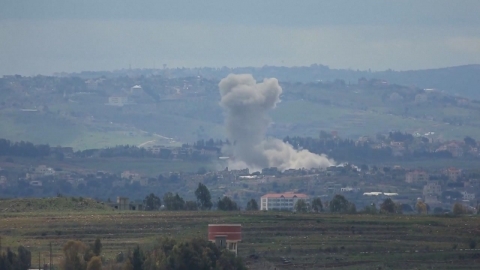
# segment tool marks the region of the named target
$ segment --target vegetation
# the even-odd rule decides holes
[[[151,194],[147,196],[144,200],[145,210],[150,211],[159,210],[162,204],[161,201],[161,199],[154,194],[152,192]]]
[[[0,252],[0,269],[5,270],[28,270],[31,265],[31,252],[24,247],[19,245],[17,253],[13,252],[10,248],[7,248],[6,252]]]
[[[239,210],[239,208],[237,204],[231,198],[227,196],[222,197],[224,198],[218,200],[217,205],[218,210],[225,211],[234,211]]]
[[[312,209],[313,211],[319,213],[317,212],[322,212],[323,210],[323,206],[322,202],[320,198],[314,198],[312,201],[311,206],[312,204]]]
[[[252,198],[250,201],[248,201],[246,208],[247,211],[258,211],[259,209],[259,207],[255,199]]]
[[[453,214],[459,216],[457,215],[461,215],[468,214],[469,213],[468,209],[462,204],[458,202],[456,202],[453,206],[453,211],[452,209]]]
[[[37,251],[48,261],[49,242],[53,242],[54,266],[62,266],[61,258],[65,255],[61,247],[68,243],[67,239],[76,239],[85,243],[77,254],[82,267],[89,267],[84,255],[98,237],[102,239],[101,256],[103,269],[110,269],[113,263],[114,269],[121,269],[129,265],[145,265],[159,242],[155,240],[160,236],[174,238],[176,245],[200,238],[205,239],[209,223],[226,223],[241,224],[244,232],[242,241],[239,245],[239,256],[253,268],[264,264],[279,268],[285,267],[282,257],[287,258],[296,268],[318,269],[323,267],[353,269],[397,269],[428,268],[443,269],[452,266],[456,269],[470,269],[478,264],[478,251],[470,250],[471,239],[478,240],[474,233],[478,227],[478,216],[389,215],[374,215],[358,214],[354,215],[322,213],[322,214],[278,212],[239,212],[235,213],[220,211],[187,212],[183,211],[146,212],[128,211],[123,212],[56,212],[52,219],[52,213],[40,212],[2,214],[0,225],[3,247],[12,246],[21,243],[28,243],[32,249],[32,268],[35,267]],[[260,259],[251,259],[252,253]]]
[[[166,210],[173,211],[183,210],[186,208],[186,204],[182,197],[180,197],[177,192],[174,196],[171,192],[166,192],[163,198],[164,205]],[[193,206],[189,205],[190,208],[193,208],[191,207]],[[194,210],[192,209],[190,209],[190,210]]]
[[[384,201],[380,206],[380,211],[384,213],[395,213],[396,209],[396,205],[395,204],[391,198],[388,198],[384,200]]]
[[[34,143],[21,141],[22,142],[15,142],[15,143],[5,139],[0,139],[0,156],[17,156],[34,158],[35,157],[44,157],[50,155],[50,149],[49,145],[34,145]]]
[[[294,208],[296,212],[305,213],[308,211],[308,207],[309,207],[305,200],[301,199],[299,199],[295,204]]]
[[[350,203],[344,196],[336,194],[334,197],[329,203],[329,207],[331,212],[334,213],[354,213],[356,212],[356,208],[354,204]]]
[[[155,244],[153,250],[143,253],[138,246],[134,251],[133,254],[126,263],[128,268],[131,264],[134,269],[144,269],[159,270],[176,269],[180,270],[187,269],[236,269],[241,270],[246,268],[244,264],[240,258],[236,257],[228,251],[218,249],[216,245],[203,239],[193,239],[182,242],[178,242],[170,238],[159,238]]]
[[[211,201],[211,197],[210,193],[208,189],[204,184],[200,183],[199,183],[198,187],[195,192],[196,197],[197,199],[197,203],[200,209],[203,210],[211,209],[213,205]]]

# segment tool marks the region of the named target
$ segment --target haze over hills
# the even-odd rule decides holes
[[[479,103],[467,98],[456,97],[450,93],[462,93],[471,98],[477,97],[476,88],[480,84],[478,76],[474,76],[478,69],[477,65],[432,70],[399,72],[387,71],[380,73],[346,70],[333,70],[323,66],[314,65],[310,67],[287,68],[277,67],[222,69],[205,68],[199,69],[170,69],[153,71],[147,70],[129,70],[109,72],[86,72],[58,77],[38,76],[34,77],[6,76],[0,80],[2,102],[0,108],[0,137],[16,141],[21,140],[58,145],[72,146],[79,149],[114,146],[120,144],[140,145],[144,143],[169,144],[191,143],[199,139],[226,138],[217,78],[229,73],[251,72],[257,77],[275,77],[280,79],[280,85],[283,89],[280,103],[269,114],[273,121],[267,130],[267,135],[279,138],[296,135],[317,137],[321,130],[338,131],[341,136],[353,138],[396,130],[414,133],[436,132],[436,137],[443,139],[461,139],[466,136],[480,137]],[[379,79],[358,79],[374,77],[385,78],[389,76],[395,81],[404,81],[406,86]],[[459,82],[459,88],[442,91],[455,82]],[[415,82],[424,82],[421,87],[410,86]],[[121,102],[116,104],[112,99],[121,98]],[[422,90],[427,87],[439,90]]]
[[[229,67],[215,68],[204,67],[200,68],[152,69],[119,70],[111,72],[106,71],[73,73],[69,74],[65,73],[59,75],[78,76],[84,78],[88,78],[104,76],[141,75],[160,74],[164,74],[172,78],[178,78],[202,75],[202,77],[214,80],[219,80],[225,77],[230,73],[241,74],[245,73],[252,74],[257,80],[265,78],[276,78],[281,82],[301,82],[305,83],[309,82],[343,80],[347,82],[355,83],[361,78],[386,80],[391,83],[422,88],[432,88],[446,92],[452,95],[463,96],[472,99],[480,99],[480,64],[467,65],[432,69],[397,71],[392,70],[376,71],[345,69],[332,69],[327,66],[315,64],[310,66],[291,67],[273,66],[227,68]]]

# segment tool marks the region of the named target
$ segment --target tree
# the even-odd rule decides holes
[[[0,253],[0,269],[5,270],[28,270],[31,265],[31,252],[24,247],[20,245],[17,250],[18,251],[18,255],[13,251],[8,247],[5,254],[5,252]]]
[[[17,257],[15,253],[9,248],[7,248],[7,252],[5,253],[0,253],[0,269],[11,270],[15,270],[15,269],[17,262]]]
[[[211,209],[213,205],[211,201],[211,197],[210,193],[208,189],[204,184],[200,183],[199,183],[198,187],[195,192],[196,197],[197,199],[197,203],[200,209],[203,210]]]
[[[227,211],[232,211],[239,210],[237,203],[232,200],[227,196],[225,196],[217,202],[217,206],[218,210]]]
[[[415,206],[415,210],[416,209],[418,214],[426,214],[427,212],[427,205],[422,201],[418,201]]]
[[[354,204],[350,203],[344,196],[340,195],[336,194],[338,195],[335,195],[331,202],[329,204],[330,211],[336,213],[334,212],[343,213],[351,213],[356,212],[356,208]]]
[[[95,256],[91,258],[87,265],[87,270],[102,270],[102,261],[100,256]]]
[[[93,244],[90,245],[86,251],[84,256],[84,260],[88,262],[89,261],[94,257],[97,256],[101,256],[102,246],[101,240],[97,237]]]
[[[462,204],[457,202],[457,203],[454,204],[453,209],[452,211],[454,215],[462,215],[467,214],[468,211],[467,211],[466,207]]]
[[[375,203],[373,203],[370,205],[365,206],[365,207],[363,211],[364,213],[369,214],[377,214],[377,209]]]
[[[166,192],[163,198],[165,209],[171,211],[175,211],[184,210],[185,204],[185,203],[182,197],[179,196],[177,192],[174,196],[171,192]]]
[[[381,212],[386,213],[395,213],[396,209],[396,205],[395,204],[390,197],[384,200],[384,201],[380,206],[380,208]]]
[[[137,244],[137,247],[134,249],[133,254],[131,260],[131,265],[133,266],[133,270],[142,270],[143,264],[145,260],[145,257],[143,252]]]
[[[101,254],[102,248],[102,244],[100,238],[97,237],[92,247],[93,252],[95,256],[100,256]]]
[[[305,200],[303,199],[299,199],[295,204],[294,208],[296,212],[304,213],[307,212],[308,208],[308,206]]]
[[[26,270],[30,269],[31,263],[31,252],[24,247],[23,246],[19,246],[17,252],[18,250],[18,254],[17,265],[16,269],[21,270]]]
[[[198,209],[197,203],[194,201],[187,201],[186,200],[184,209],[188,211],[197,211]]]
[[[320,198],[314,198],[312,202],[312,210],[318,213],[318,212],[322,212],[323,210],[323,206],[322,202]]]
[[[152,211],[159,210],[161,206],[161,199],[154,194],[152,192],[150,195],[146,196],[143,202],[145,206],[145,210],[150,211]]]
[[[79,241],[77,241],[69,240],[63,247],[64,258],[63,265],[63,269],[68,270],[84,270],[86,266],[84,258],[80,256],[80,254],[84,254],[86,250],[86,248],[85,244]]]
[[[193,239],[183,242],[178,242],[170,238],[161,238],[155,245],[154,249],[146,254],[145,260],[143,265],[144,269],[152,270],[163,269],[234,269],[243,270],[247,268],[240,258],[226,249],[220,250],[215,244],[203,239]],[[125,270],[132,270],[132,268],[125,268]]]
[[[258,205],[255,199],[252,198],[250,201],[248,201],[246,208],[247,211],[258,211],[259,209]]]

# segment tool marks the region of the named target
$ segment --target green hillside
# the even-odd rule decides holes
[[[81,92],[69,93],[59,90],[69,83],[57,84],[53,76],[33,81],[28,77],[14,78],[3,85],[14,85],[5,88],[2,97],[5,101],[0,104],[0,137],[15,141],[23,140],[38,143],[47,143],[53,146],[60,145],[81,149],[109,147],[121,144],[138,145],[148,142],[163,145],[179,145],[183,143],[192,143],[196,140],[214,138],[225,139],[225,133],[223,125],[224,115],[219,104],[218,82],[196,78],[168,79],[153,77],[100,79],[104,83],[93,90],[88,90],[86,85],[78,86]],[[281,82],[283,90],[280,103],[269,114],[273,122],[268,131],[268,135],[281,138],[285,136],[317,136],[321,130],[338,132],[339,136],[356,139],[360,136],[374,136],[378,133],[386,133],[392,130],[420,134],[433,132],[435,139],[462,139],[466,136],[480,138],[480,102],[450,95],[436,90],[426,91],[417,87],[394,85],[378,80],[363,80],[356,84],[348,84],[339,80],[333,82],[299,83]],[[108,96],[123,95],[130,100],[123,106],[107,106]],[[128,90],[128,85],[141,84],[145,86],[145,91],[134,95]],[[51,87],[55,91],[49,91],[30,87],[35,83]]]

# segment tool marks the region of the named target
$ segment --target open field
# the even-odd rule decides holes
[[[240,223],[243,227],[243,241],[239,246],[239,256],[246,257],[253,253],[259,254],[261,263],[251,259],[247,260],[252,269],[270,269],[262,265],[266,262],[279,269],[319,269],[324,268],[353,269],[477,269],[480,265],[480,250],[470,249],[468,242],[472,239],[480,240],[480,219],[476,217],[457,217],[412,216],[307,214],[251,212],[122,212],[110,210],[93,211],[59,211],[55,212],[43,211],[0,214],[0,233],[3,247],[9,246],[14,247],[21,244],[29,247],[35,256],[40,252],[42,257],[48,257],[48,243],[52,241],[55,263],[61,259],[61,247],[68,239],[78,239],[90,244],[97,236],[102,239],[105,259],[111,259],[119,252],[131,249],[137,244],[147,247],[153,244],[156,238],[165,236],[183,239],[194,237],[206,238],[208,223]],[[283,258],[287,259],[292,264],[285,264]]]

